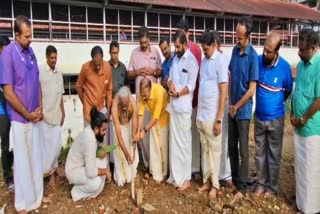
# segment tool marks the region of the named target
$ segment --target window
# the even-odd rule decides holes
[[[230,31],[230,32],[234,31],[233,19],[225,19],[225,31]]]
[[[0,23],[0,35],[9,36],[7,37],[12,37],[12,22],[10,21],[5,20],[1,20]]]
[[[91,40],[103,40],[103,26],[101,25],[102,26],[96,25],[89,25],[88,28],[88,39]]]
[[[214,19],[212,18],[205,18],[205,29],[213,30],[214,28]]]
[[[72,24],[71,27],[71,39],[74,40],[85,40],[87,39],[86,30],[86,25],[74,24]]]
[[[164,27],[169,28],[170,26],[170,14],[164,14],[160,13],[160,27]]]
[[[34,20],[48,20],[49,18],[49,13],[48,4],[46,3],[32,3],[32,15]]]
[[[49,39],[50,37],[49,24],[48,23],[38,22],[33,22],[33,38],[36,38]]]
[[[16,1],[14,4],[14,15],[15,17],[19,15],[23,15],[29,18],[30,18],[30,3],[28,2],[24,2]]]
[[[0,13],[0,17],[5,18],[10,18],[12,17],[11,2],[12,1],[8,0],[6,1],[1,1]]]
[[[195,19],[195,29],[202,30],[204,30],[204,19],[205,18],[196,16]]]
[[[144,26],[145,24],[145,17],[144,12],[141,12],[133,11],[133,25],[138,26]]]
[[[158,13],[148,13],[148,19],[147,17],[148,26],[154,27],[158,27]]]
[[[58,39],[69,40],[69,25],[67,24],[62,24],[58,23],[60,24],[52,24],[52,39]]]
[[[106,17],[106,24],[112,24],[117,25],[118,23],[118,10],[106,9],[105,15]]]
[[[103,24],[103,10],[100,8],[92,8],[88,7],[87,9],[88,17],[88,23],[99,23]]]
[[[80,22],[85,23],[86,21],[86,9],[85,7],[75,6],[70,6],[70,21],[73,22]]]
[[[194,29],[194,16],[187,16],[184,18],[188,21],[189,25],[189,29]]]
[[[171,26],[172,28],[176,28],[178,23],[182,18],[182,16],[180,15],[171,15]]]
[[[51,4],[51,8],[52,20],[57,21],[64,21],[68,22],[68,6],[66,5],[55,4]]]
[[[118,40],[118,28],[115,26],[106,26],[106,40],[112,41],[114,40]]]
[[[224,18],[217,18],[216,21],[216,30],[220,31],[224,31]]]
[[[121,25],[131,25],[131,11],[121,10],[119,10],[120,24]]]

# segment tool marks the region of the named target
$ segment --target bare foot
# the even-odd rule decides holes
[[[180,188],[178,188],[178,191],[182,192],[183,191],[190,187],[191,185],[190,180],[186,181],[184,181],[184,182]]]
[[[58,166],[56,170],[57,175],[60,177],[64,177],[65,176],[65,172],[63,167],[59,166]]]
[[[27,214],[27,211],[25,210],[21,210],[23,211],[19,211],[18,214]]]
[[[226,180],[227,187],[231,188],[235,188],[234,183],[233,185],[232,179],[228,179],[230,180]]]
[[[217,198],[217,194],[218,190],[214,187],[212,187],[209,193],[209,199],[212,200],[213,200]]]
[[[245,196],[240,192],[238,191],[233,197],[232,201],[230,203],[231,205],[235,203],[237,201],[243,198]]]
[[[265,192],[265,191],[264,187],[260,186],[258,186],[255,192],[255,196],[259,197],[260,196]]]
[[[274,196],[274,195],[271,191],[267,191],[264,196],[264,198],[268,199],[272,199]]]
[[[45,195],[42,199],[42,203],[51,203],[52,202],[50,198],[49,197],[45,197]]]
[[[55,178],[55,174],[54,173],[50,175],[49,182],[49,186],[53,188],[56,186]]]
[[[198,190],[199,193],[201,193],[205,191],[207,191],[211,189],[212,185],[210,181],[207,181],[204,185],[203,183],[203,187],[202,185]]]

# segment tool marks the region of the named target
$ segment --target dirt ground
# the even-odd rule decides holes
[[[174,213],[250,213],[295,213],[295,203],[294,199],[295,185],[293,161],[293,131],[287,120],[285,129],[282,161],[279,185],[280,189],[278,195],[272,199],[256,198],[252,193],[248,193],[247,197],[231,205],[232,195],[229,188],[221,188],[221,192],[216,200],[210,202],[206,193],[198,193],[197,188],[201,185],[201,181],[192,180],[192,187],[182,194],[172,186],[163,181],[160,185],[156,183],[149,177],[145,177],[141,169],[136,180],[136,188],[141,189],[143,193],[143,201],[142,205],[149,204],[154,211],[145,211],[145,213]],[[130,196],[130,183],[123,187],[117,187],[115,183],[107,184],[100,196],[95,199],[73,203],[70,193],[71,187],[65,179],[61,179],[57,188],[53,190],[48,188],[47,181],[45,185],[46,194],[49,194],[52,199],[52,203],[43,205],[32,213],[48,213],[52,214],[57,213],[66,213],[70,214],[77,213],[98,213],[99,206],[103,205],[107,213],[131,213],[134,206]],[[5,213],[14,213],[14,197],[13,193],[8,193],[0,175],[0,207],[7,203]],[[251,175],[254,175],[254,154],[253,129],[251,126],[250,135],[250,163]]]

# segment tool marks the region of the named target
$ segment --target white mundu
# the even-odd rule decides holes
[[[74,185],[71,192],[72,197],[73,201],[77,201],[81,199],[90,198],[94,198],[100,194],[104,187],[106,176],[98,176],[98,168],[106,168],[107,164],[107,158],[101,159],[96,158],[97,145],[96,138],[91,126],[87,126],[79,135],[71,147],[68,154],[65,168],[66,176],[70,184]]]
[[[41,121],[43,140],[42,139],[43,147],[43,174],[49,174],[53,173],[58,166],[58,159],[60,152],[62,144],[61,126],[60,126],[62,115],[61,102],[63,102],[62,97],[64,90],[62,73],[56,68],[53,70],[46,64],[40,66],[40,72],[39,76],[42,96],[43,117],[43,121]]]
[[[170,113],[169,126],[169,158],[170,176],[167,183],[171,183],[175,186],[181,187],[184,182],[191,179],[192,138],[191,133],[191,124],[192,104],[193,92],[195,88],[199,67],[193,54],[187,49],[183,56],[179,58],[175,56],[170,72],[169,80],[175,85],[177,92],[181,91],[184,87],[188,87],[189,94],[182,96],[178,98],[170,97],[170,102],[167,106],[166,110]]]

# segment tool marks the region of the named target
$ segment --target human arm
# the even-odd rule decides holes
[[[82,67],[76,83],[76,90],[79,97],[83,105],[83,87],[85,83],[86,79],[86,77],[84,65]]]

